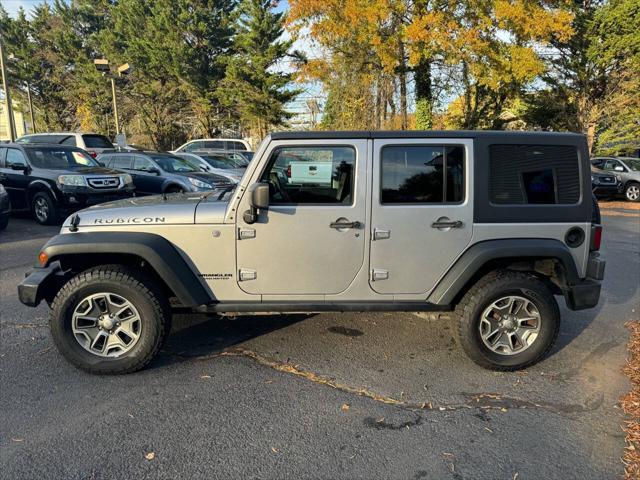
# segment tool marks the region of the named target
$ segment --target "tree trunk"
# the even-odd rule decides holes
[[[407,102],[407,70],[405,54],[405,47],[402,39],[399,39],[398,44],[399,67],[398,68],[398,79],[400,83],[400,99],[401,121],[401,129],[405,131],[408,127]]]
[[[433,97],[431,77],[431,65],[428,59],[422,58],[418,64],[414,68],[416,104],[416,129],[421,130],[428,130],[433,128],[433,119],[432,115],[433,103]]]

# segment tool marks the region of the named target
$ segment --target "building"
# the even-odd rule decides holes
[[[18,137],[31,132],[31,127],[25,118],[27,118],[20,110],[20,102],[13,99],[12,100],[13,115],[16,128],[16,135]],[[9,125],[5,100],[3,95],[0,91],[0,141],[6,141],[10,140]]]

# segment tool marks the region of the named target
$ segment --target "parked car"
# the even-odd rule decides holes
[[[50,326],[54,343],[67,360],[81,369],[100,374],[128,373],[142,368],[156,355],[169,330],[173,307],[196,312],[449,311],[459,343],[470,358],[483,367],[502,371],[521,370],[541,360],[551,351],[560,329],[560,312],[555,296],[562,296],[571,311],[596,307],[606,264],[599,252],[603,227],[591,220],[594,211],[586,137],[574,134],[517,132],[432,131],[368,132],[285,132],[268,135],[236,189],[205,196],[186,195],[122,201],[85,210],[71,217],[38,255],[40,265],[18,287],[20,302],[33,307],[43,300],[51,304]],[[332,182],[292,184],[280,181],[275,171],[286,170],[291,159],[331,164]]]
[[[222,176],[213,173],[200,171],[196,166],[176,156],[169,153],[135,151],[110,152],[100,155],[98,161],[108,167],[125,171],[132,175],[137,193],[144,195],[166,193],[190,192],[208,190],[231,184],[230,180]]]
[[[0,183],[0,231],[4,230],[8,224],[11,211],[11,205],[8,193],[7,192],[2,183]]]
[[[42,143],[51,144],[58,144],[78,147],[83,149],[94,158],[105,150],[114,148],[113,144],[106,136],[93,133],[63,132],[59,133],[47,133],[31,134],[25,135],[17,139],[15,143],[26,144]]]
[[[13,211],[30,210],[36,221],[42,224],[56,224],[62,216],[79,209],[105,202],[133,196],[134,188],[131,176],[125,173],[102,167],[81,148],[61,145],[15,143],[0,145],[0,175],[4,175],[3,183],[9,195]]]
[[[597,171],[593,168],[591,173],[592,191],[597,198],[608,198],[617,196],[620,192],[621,184],[620,179],[615,175]]]
[[[627,157],[596,157],[591,160],[591,164],[598,169],[616,175],[620,180],[620,193],[623,193],[627,200],[635,202],[640,202],[640,159]]]
[[[195,151],[194,153],[186,152],[177,153],[176,155],[193,164],[197,165],[204,171],[211,172],[222,176],[228,179],[234,183],[238,183],[242,177],[246,168],[250,162],[243,156],[238,153],[224,152]]]
[[[242,139],[216,138],[209,138],[205,139],[200,139],[192,140],[182,145],[170,153],[187,152],[192,152],[196,150],[211,149],[217,150],[244,151],[252,150],[250,144],[246,141]]]

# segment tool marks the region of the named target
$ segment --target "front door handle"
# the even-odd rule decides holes
[[[358,221],[352,222],[337,221],[335,222],[330,223],[330,228],[337,229],[357,229],[361,228],[362,224]]]
[[[462,228],[464,224],[463,222],[458,220],[456,221],[441,221],[440,220],[433,222],[431,225],[432,228]]]

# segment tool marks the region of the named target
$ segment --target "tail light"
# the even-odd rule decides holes
[[[591,232],[591,240],[590,251],[599,251],[601,246],[603,226],[599,225],[592,225]]]
[[[87,151],[87,152],[91,157],[95,159],[96,157],[97,159],[97,153],[94,151]]]
[[[287,167],[287,169],[286,174],[287,178],[291,178],[291,165],[290,163]]]

